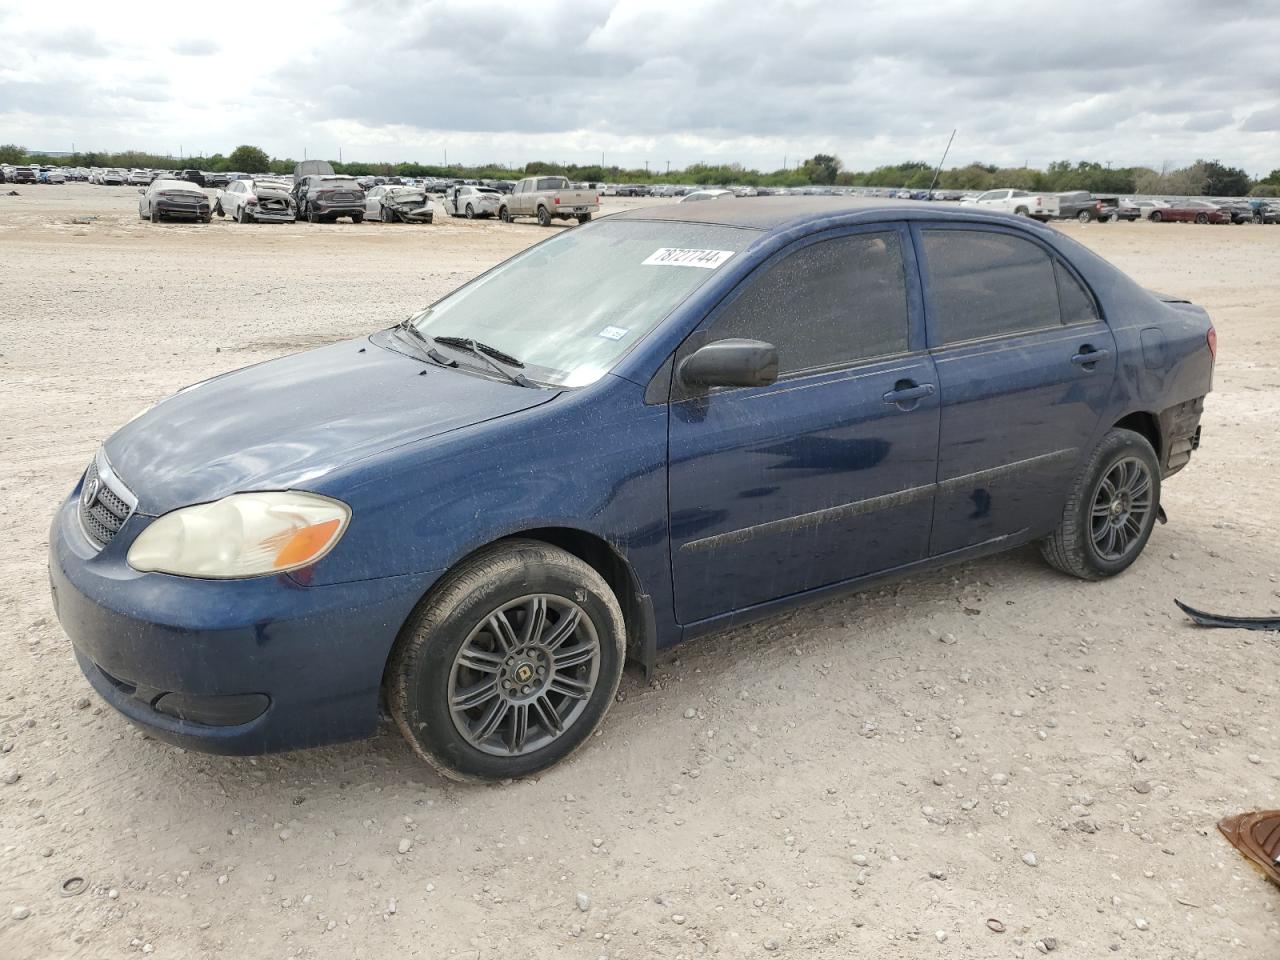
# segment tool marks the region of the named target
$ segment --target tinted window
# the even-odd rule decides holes
[[[1064,266],[1055,262],[1061,310],[1061,320],[1065,324],[1094,321],[1098,319],[1097,312],[1092,298],[1075,277]]]
[[[931,302],[931,342],[933,346],[1057,326],[1061,319],[1053,261],[1040,246],[1017,237],[997,232],[959,230],[927,230],[922,232]]]
[[[776,345],[779,356],[779,372],[783,374],[904,352],[908,344],[908,319],[903,258],[898,233],[889,232],[851,236],[810,244],[752,276],[746,289],[715,323],[714,339],[737,337],[762,340]]]

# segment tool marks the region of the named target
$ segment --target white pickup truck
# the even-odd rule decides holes
[[[588,222],[599,208],[599,194],[593,189],[575,189],[566,178],[558,176],[543,176],[522,179],[515,184],[512,193],[503,197],[498,213],[501,220],[509,222],[518,217],[536,217],[542,226],[549,226],[554,219],[575,219],[580,223]]]
[[[962,206],[976,206],[1003,211],[1043,221],[1059,216],[1058,198],[1049,194],[1035,194],[1027,191],[1014,189],[998,189],[984,192],[976,197],[960,201]]]

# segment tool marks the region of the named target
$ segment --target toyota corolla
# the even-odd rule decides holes
[[[780,197],[643,208],[564,232],[502,263],[400,324],[371,334],[213,378],[168,398],[109,437],[53,520],[50,567],[55,606],[86,678],[106,701],[160,738],[200,750],[244,754],[324,744],[373,734],[383,701],[412,748],[444,774],[461,779],[514,777],[547,767],[580,746],[605,716],[627,659],[649,669],[660,647],[876,581],[1037,541],[1048,563],[1072,576],[1104,582],[1136,561],[1159,518],[1161,485],[1191,458],[1214,363],[1215,332],[1203,309],[1147,290],[1054,229],[1001,213],[887,201]]]

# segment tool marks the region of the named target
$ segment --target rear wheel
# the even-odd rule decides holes
[[[588,212],[589,213],[582,214],[577,217],[577,222],[580,224],[584,224],[591,221],[592,218],[592,214]]]
[[[1048,563],[1063,572],[1083,579],[1096,580],[1116,575],[1132,564],[1144,549],[1157,518],[1161,485],[1159,463],[1154,450],[1146,437],[1129,430],[1116,428],[1107,433],[1071,488],[1057,530],[1041,543],[1041,552]]]
[[[1030,210],[1026,207],[1021,206],[1016,208],[1015,215],[1020,216],[1026,217],[1030,216]]]
[[[1082,223],[1087,223],[1092,222],[1093,216],[1090,210],[1082,210],[1078,212],[1077,217],[1078,221]]]
[[[309,223],[315,224],[320,222],[318,215],[312,206],[308,203],[306,210],[306,218]]]
[[[474,219],[475,215],[473,207],[471,204],[467,204],[465,208],[465,219]]]
[[[446,577],[419,608],[398,640],[387,671],[387,703],[401,731],[416,752],[442,774],[456,780],[493,779],[531,775],[561,760],[578,748],[599,724],[617,691],[625,654],[625,631],[617,599],[597,572],[575,556],[539,541],[511,540],[482,551]]]
[[[353,224],[361,224],[364,219],[364,213],[358,213],[352,215],[351,219]]]
[[[538,207],[537,214],[537,218],[540,225],[544,227],[549,227],[553,221],[547,208],[543,207]]]
[[[1201,225],[1206,224],[1209,222],[1207,214],[1202,213],[1197,213],[1194,218],[1194,222]]]
[[[150,211],[150,219],[153,224],[159,224],[161,221],[160,211],[153,205]]]
[[[214,206],[213,211],[217,216],[221,218],[225,216],[224,210],[222,206],[220,199]]]

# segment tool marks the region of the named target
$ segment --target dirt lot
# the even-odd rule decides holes
[[[372,742],[266,758],[228,759],[186,753],[146,738],[98,700],[76,668],[49,602],[45,563],[49,519],[101,440],[147,404],[217,372],[385,326],[545,233],[536,226],[447,220],[432,226],[153,226],[137,219],[132,190],[74,185],[19,188],[22,197],[0,196],[0,513],[9,532],[0,547],[0,613],[5,654],[0,697],[0,957],[555,957],[1033,957],[1050,945],[1072,957],[1204,958],[1274,954],[1279,896],[1216,834],[1215,820],[1239,809],[1280,806],[1276,635],[1193,629],[1172,605],[1174,595],[1210,608],[1257,614],[1280,609],[1280,435],[1279,228],[1120,224],[1063,227],[1149,286],[1190,297],[1211,310],[1222,345],[1200,453],[1164,491],[1169,524],[1157,529],[1143,559],[1118,581],[1089,585],[1056,575],[1029,549],[862,593],[667,652],[651,687],[630,673],[598,738],[570,762],[530,782],[463,788],[435,778],[388,727]],[[83,876],[85,892],[62,897],[61,883]]]

